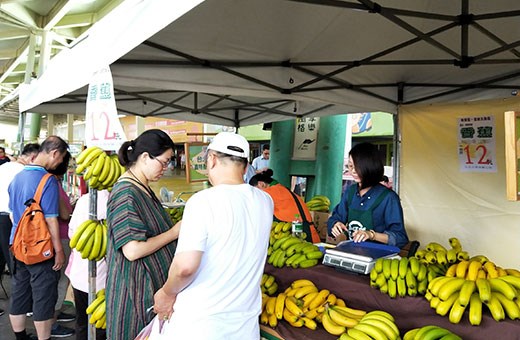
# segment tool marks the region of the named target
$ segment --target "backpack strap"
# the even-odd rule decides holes
[[[39,204],[41,199],[42,194],[44,187],[49,179],[52,175],[53,174],[47,173],[42,177],[42,178],[37,188],[33,200]]]

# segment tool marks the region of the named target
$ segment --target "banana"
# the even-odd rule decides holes
[[[106,301],[103,301],[96,309],[92,314],[89,321],[92,325],[94,323],[105,315],[106,309]]]
[[[300,254],[294,254],[291,256],[287,254],[287,250],[286,253],[286,254],[288,257],[285,262],[286,266],[288,266],[292,265],[293,262],[300,257]]]
[[[383,262],[383,273],[386,279],[390,278],[391,276],[391,265],[392,261],[391,259],[387,259],[385,258]]]
[[[428,251],[427,253],[426,251],[425,257],[424,257],[428,264],[433,264],[437,263],[437,259],[436,254],[432,251]]]
[[[297,300],[293,297],[288,297],[285,302],[285,307],[293,314],[299,317],[304,315],[304,313],[301,308],[297,305]]]
[[[335,305],[335,304],[337,300],[337,296],[334,294],[330,293],[327,298],[326,301],[327,304],[331,305]]]
[[[396,340],[399,336],[399,331],[395,329],[398,327],[392,327],[384,321],[382,321],[378,319],[367,319],[363,318],[360,322],[360,324],[366,324],[378,329],[382,331],[387,339],[394,340]],[[365,332],[366,333],[370,335],[369,333]]]
[[[283,223],[279,222],[278,221],[274,227],[274,232],[276,233],[280,233],[282,231]]]
[[[504,281],[508,283],[517,289],[520,290],[520,277],[517,277],[512,275],[508,275],[506,276],[502,276],[497,279],[499,279]]]
[[[469,308],[469,318],[470,324],[476,326],[480,325],[482,318],[482,302],[480,299],[479,294],[475,292],[476,293],[473,293],[470,299]]]
[[[476,288],[476,284],[475,281],[467,280],[466,279],[460,290],[458,301],[458,303],[462,306],[467,306],[470,301],[470,299],[472,295]]]
[[[466,305],[462,306],[458,301],[455,301],[451,308],[449,315],[449,321],[454,324],[458,324],[461,320],[463,315],[466,308]]]
[[[390,278],[387,282],[388,290],[388,294],[390,297],[391,298],[396,298],[397,296],[397,285],[396,281]]]
[[[492,295],[498,299],[508,317],[512,320],[520,319],[520,307],[513,301],[501,293],[497,292],[492,292]]]
[[[399,260],[396,259],[392,259],[391,262],[391,277],[393,280],[397,280],[397,278],[399,275]]]
[[[300,254],[298,258],[297,258],[291,263],[291,267],[294,268],[298,268],[301,262],[306,261],[307,259],[305,255],[306,254]]]
[[[368,314],[360,321],[364,322],[369,321],[373,322],[374,321],[378,321],[378,323],[383,323],[392,330],[393,333],[395,334],[396,338],[399,337],[399,330],[396,324],[392,321],[386,317],[381,315],[375,314]],[[379,329],[380,328],[384,329],[380,325]],[[388,334],[386,331],[384,332]]]
[[[274,328],[276,327],[278,323],[278,319],[277,319],[275,314],[268,314],[268,322],[270,327]]]
[[[498,273],[498,277],[504,276],[508,275],[506,271],[504,271],[506,270],[498,266],[496,266],[496,269]]]
[[[278,268],[281,268],[285,264],[286,256],[285,252],[282,250],[280,255],[278,257],[276,261],[277,262],[273,262],[273,265]]]
[[[305,243],[307,242],[298,242],[300,243],[296,243],[288,247],[286,251],[287,256],[291,256],[295,254],[299,254],[299,251],[308,244]]]
[[[108,242],[108,233],[107,228],[106,221],[105,219],[104,223],[101,223],[102,233],[102,243],[100,251],[97,258],[96,257],[96,261],[100,261],[106,255],[106,251]]]
[[[287,295],[283,293],[279,293],[275,300],[275,314],[277,318],[277,319],[281,320],[283,316],[283,312],[285,304],[286,296]]]
[[[416,335],[421,328],[414,328],[416,329],[412,329],[405,333],[403,337],[403,340],[414,340]]]
[[[417,282],[416,278],[413,274],[411,270],[409,270],[406,275],[405,279],[406,283],[406,287],[413,289],[417,289]]]
[[[340,298],[339,297],[336,301],[336,302],[335,306],[342,307],[346,307],[346,304],[344,300]]]
[[[502,294],[510,300],[512,300],[516,299],[516,290],[508,283],[498,278],[491,278],[489,279],[488,280],[490,285],[491,291],[493,291],[498,292]]]
[[[93,175],[88,182],[88,185],[92,188],[97,188],[98,182],[99,182],[99,178],[98,177]]]
[[[408,260],[410,269],[415,277],[419,274],[420,268],[420,264],[419,260],[415,257],[410,257]]]
[[[329,306],[330,308],[331,309],[344,315],[350,318],[353,318],[358,320],[367,315],[366,311],[358,309],[354,309],[349,307],[343,306]]]
[[[477,277],[476,284],[478,290],[479,296],[482,302],[487,303],[489,300],[491,296],[491,289],[489,281],[486,279],[478,278]]]
[[[301,253],[306,254],[316,251],[319,251],[319,248],[315,245],[311,243],[306,242],[304,243],[307,243],[307,246],[302,248],[300,251]]]
[[[519,277],[520,279],[520,270],[515,269],[511,268],[506,268],[505,270],[508,275],[511,276]]]
[[[87,241],[80,253],[82,258],[85,259],[89,258],[94,242],[94,236],[91,236]]]
[[[436,309],[439,304],[440,304],[441,300],[437,296],[433,296],[430,300],[430,306],[432,309]]]
[[[98,329],[102,328],[103,325],[106,321],[106,315],[104,315],[99,319],[97,320],[95,324],[95,328],[99,328]]]
[[[378,273],[381,273],[383,270],[383,266],[384,258],[381,257],[377,259],[374,265],[373,270],[374,271]]]
[[[454,293],[459,291],[466,280],[465,279],[457,278],[452,278],[449,280],[440,287],[437,295],[441,300],[445,301]]]
[[[397,292],[400,297],[405,297],[407,293],[407,288],[405,279],[398,277],[396,283],[397,281]]]
[[[105,154],[104,161],[104,165],[103,163],[102,168],[99,174],[99,180],[101,183],[105,181],[110,172],[112,162],[110,157]],[[100,159],[98,162],[101,161]]]
[[[347,334],[351,337],[357,340],[372,340],[372,337],[360,330],[355,328],[350,328],[349,330],[348,328]]]
[[[313,284],[313,285],[303,286],[297,289],[297,290],[294,295],[297,299],[299,299],[311,293],[318,292],[318,288]]]
[[[439,290],[443,284],[444,284],[452,280],[454,278],[444,277],[438,277],[429,282],[428,288],[432,295],[437,296],[439,295]]]
[[[447,251],[443,250],[440,250],[435,253],[437,262],[439,264],[444,265],[448,263],[447,256]]]
[[[271,275],[268,275],[268,276],[264,284],[265,287],[268,288],[274,283],[275,279],[275,277]]]
[[[273,250],[278,250],[283,243],[289,239],[294,237],[291,235],[278,239],[273,245]]]
[[[97,221],[93,221],[93,223],[90,223],[86,229],[82,232],[80,237],[76,245],[76,249],[81,252],[85,246],[87,242],[91,237],[95,230],[96,224],[97,226]]]
[[[409,263],[409,259],[406,257],[404,257],[399,260],[398,274],[403,280],[406,276],[406,272],[407,274]]]
[[[98,147],[91,147],[93,148],[89,151],[90,148],[84,151],[88,151],[88,155],[86,157],[81,163],[78,163],[79,165],[76,170],[77,173],[81,173],[84,169],[91,165],[91,163],[103,153],[105,151]]]
[[[379,340],[383,340],[388,339],[385,333],[379,328],[370,324],[364,323],[360,323],[354,327],[356,329],[368,335],[374,339]]]
[[[456,269],[456,273],[455,276],[459,278],[465,278],[470,263],[466,260],[463,260],[459,262]]]
[[[100,153],[98,157],[93,161],[91,165],[93,168],[92,175],[95,176],[99,176],[105,165],[105,162],[108,157],[105,152],[101,153]]]
[[[88,219],[90,220],[86,220],[80,224],[74,234],[70,240],[69,244],[71,248],[75,248],[82,234],[87,228],[91,223],[96,223],[94,222],[96,221]]]
[[[264,309],[261,314],[260,317],[260,323],[266,325],[268,324],[268,319],[269,317],[266,310]]]
[[[94,235],[92,236],[94,239],[92,247],[92,249],[89,254],[88,258],[89,260],[93,260],[97,258],[100,254],[103,240],[103,228],[101,224],[97,222],[95,229]]]
[[[275,282],[268,288],[267,289],[267,294],[270,296],[272,296],[277,292],[278,288],[278,284]]]
[[[457,254],[457,259],[460,261],[465,260],[469,260],[469,253],[465,251],[459,251]]]
[[[445,336],[452,333],[450,331],[444,328],[436,326],[437,327],[431,328],[429,329],[425,332],[419,338],[419,335],[415,335],[417,339],[429,340],[440,339]]]
[[[379,273],[375,270],[375,266],[370,272],[370,274],[369,274],[371,282],[375,282],[378,276],[380,275],[384,277],[385,276],[381,273]]]
[[[280,247],[283,250],[287,250],[288,247],[295,244],[303,242],[298,238],[294,237],[292,237],[288,239],[281,244]]]
[[[320,293],[316,290],[317,291],[308,294],[304,296],[303,295],[302,301],[303,299],[303,308],[307,308],[312,300]]]
[[[332,308],[329,308],[327,311],[328,315],[332,321],[334,321],[337,325],[346,327],[351,328],[355,326],[359,323],[358,319],[353,318],[339,312]]]
[[[425,279],[423,280],[418,282],[417,287],[418,294],[423,295],[425,295],[427,291],[428,281],[429,280]]]
[[[460,241],[456,237],[452,237],[448,240],[449,242],[451,247],[455,249],[462,249],[462,246]]]
[[[330,316],[328,311],[326,310],[323,314],[322,320],[322,324],[326,331],[331,334],[337,336],[345,332],[346,331],[346,327],[339,325],[332,320]]]
[[[484,255],[475,255],[470,258],[470,261],[477,261],[481,263],[482,264],[484,264],[490,260]]]
[[[445,247],[440,244],[436,242],[431,242],[427,244],[425,248],[429,251],[432,252],[444,251],[445,252],[447,251]]]
[[[83,162],[90,152],[92,152],[95,148],[99,148],[97,146],[93,146],[84,150],[77,156],[76,161],[77,164],[82,164]]]
[[[446,253],[446,256],[448,263],[453,264],[457,262],[458,261],[457,256],[458,249],[454,248],[451,248],[453,249],[449,249]]]
[[[389,313],[385,311],[381,310],[376,310],[363,314],[365,317],[374,316],[374,315],[386,318],[387,319],[394,323],[395,323],[395,320],[393,316]],[[362,311],[360,312],[365,312],[363,311]]]
[[[330,291],[326,289],[324,289],[319,292],[319,294],[310,302],[309,307],[309,309],[313,309],[321,305],[325,302],[327,298],[330,293]]]
[[[434,330],[440,328],[440,327],[433,325],[429,325],[421,327],[415,335],[414,339],[424,339],[425,333],[426,335],[429,331]]]
[[[313,320],[304,316],[300,318],[303,320],[304,324],[304,326],[312,330],[314,330],[317,328],[317,324],[316,321]]]
[[[100,304],[104,301],[105,301],[105,295],[97,297],[92,302],[87,308],[86,310],[86,314],[92,314]]]
[[[417,275],[417,281],[422,281],[426,279],[427,278],[428,268],[423,264],[419,264],[419,271]]]
[[[492,316],[494,320],[498,322],[504,320],[505,318],[505,312],[503,307],[496,295],[497,294],[490,294],[489,300],[485,303],[490,311]]]
[[[487,262],[483,264],[484,270],[487,272],[488,278],[497,278],[498,276],[498,272],[494,263],[490,261]]]
[[[307,259],[311,259],[309,260],[315,259],[319,260],[320,259],[323,257],[323,253],[319,250],[317,251],[313,251],[305,254]]]
[[[89,166],[85,172],[83,176],[83,178],[86,182],[87,181],[92,177],[94,169],[97,163],[97,160],[99,159],[95,159],[92,164],[92,166]]]
[[[460,292],[456,291],[449,297],[444,301],[440,301],[435,309],[437,314],[444,316],[446,315],[453,305],[458,298],[459,293]]]
[[[277,297],[272,296],[272,297],[269,298],[266,304],[266,306],[265,308],[268,315],[272,315],[275,314],[275,310],[276,302]]]
[[[456,275],[456,271],[458,264],[459,263],[455,263],[451,265],[450,265],[447,270],[445,276],[450,277],[455,277]]]
[[[302,268],[307,268],[312,267],[318,264],[318,260],[316,259],[308,259],[299,263],[299,267]]]

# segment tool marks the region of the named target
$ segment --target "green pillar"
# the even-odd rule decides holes
[[[293,143],[294,138],[295,120],[287,120],[289,121],[275,122],[272,125],[270,149],[270,157],[269,166],[273,171],[273,177],[286,187],[290,187],[290,178],[291,162]]]
[[[28,113],[27,116],[27,121],[30,129],[29,138],[28,138],[30,142],[37,142],[40,134],[41,126],[41,115],[36,113]],[[52,131],[49,131],[48,135],[52,135]]]
[[[307,198],[312,192],[312,195],[321,194],[330,198],[332,207],[340,201],[342,190],[342,176],[344,157],[344,150],[346,131],[347,116],[344,114],[324,117],[320,117],[320,121],[318,137],[317,153],[315,167],[315,177],[308,184],[310,190],[307,194]]]

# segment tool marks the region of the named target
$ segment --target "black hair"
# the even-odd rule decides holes
[[[266,150],[270,150],[270,145],[268,144],[264,144],[262,148],[262,151]]]
[[[250,179],[249,184],[256,187],[260,181],[265,183],[270,184],[273,182],[273,171],[270,169],[268,169],[264,171],[255,175]]]
[[[146,131],[145,131],[134,140],[124,142],[118,152],[118,159],[123,166],[129,167],[133,165],[141,154],[146,152],[152,157],[156,157],[162,154],[166,151],[170,149],[174,150],[175,145],[167,133],[158,129],[151,129]]]
[[[41,145],[40,144],[39,152],[42,152],[49,153],[55,150],[57,150],[60,154],[64,154],[68,149],[68,144],[61,137],[57,136],[50,136],[45,139]]]
[[[374,144],[364,142],[356,145],[350,150],[349,155],[351,156],[354,163],[356,173],[358,174],[361,180],[361,189],[371,187],[377,185],[383,177],[384,173],[384,166],[377,148]]]
[[[388,176],[384,175],[383,176],[381,181],[386,182],[384,183],[389,183],[389,179]]]
[[[0,150],[4,152],[5,152],[5,148],[0,146]]]
[[[40,146],[38,143],[29,143],[25,145],[22,151],[21,155],[28,155],[39,152]]]
[[[70,152],[66,150],[66,154],[65,154],[62,162],[54,169],[49,169],[48,172],[54,175],[58,176],[62,176],[67,172],[69,163],[71,156]]]

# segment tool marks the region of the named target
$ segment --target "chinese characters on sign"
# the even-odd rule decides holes
[[[319,118],[297,118],[296,123],[293,150],[293,155],[292,159],[297,160],[315,160],[316,156],[317,135],[319,128]]]
[[[496,141],[494,116],[481,116],[479,117],[463,117],[458,119],[458,154],[460,169],[461,172],[496,172]]]
[[[110,68],[106,67],[95,73],[88,87],[88,95],[86,105],[86,119],[85,138],[87,146],[97,146],[105,150],[110,150],[117,151],[126,138],[117,114],[117,110],[113,90],[113,82]]]
[[[206,165],[206,159],[205,159],[208,143],[185,143],[185,152],[187,161],[186,166],[186,177],[188,183],[200,181],[204,181],[208,179],[207,175],[208,173]]]

